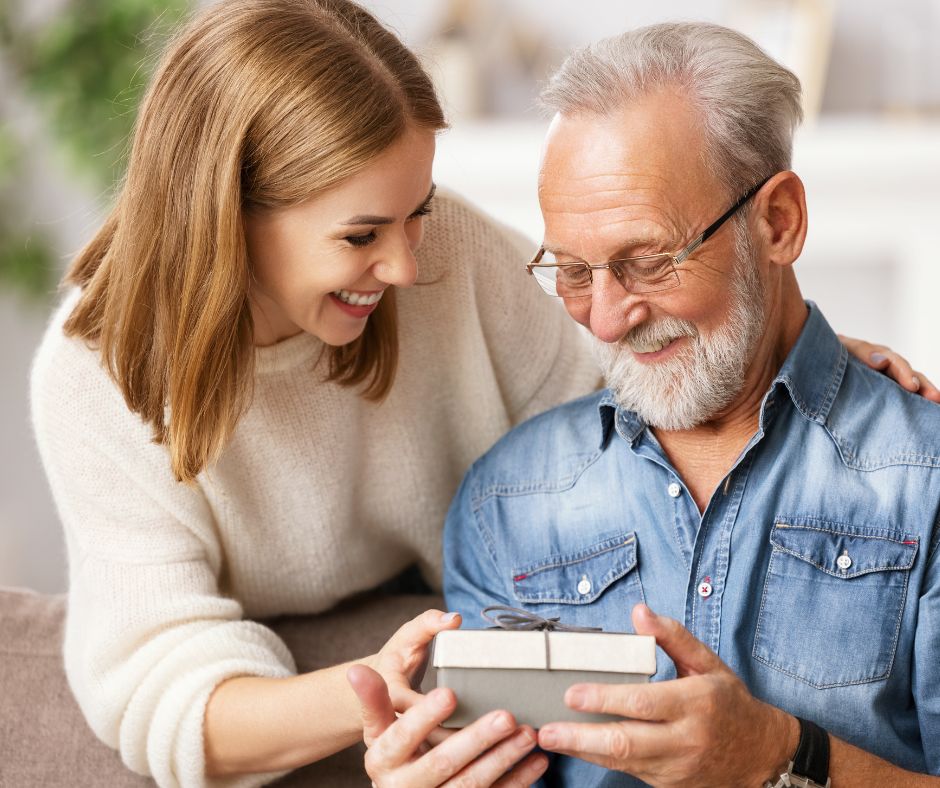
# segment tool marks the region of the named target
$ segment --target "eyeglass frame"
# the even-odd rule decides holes
[[[671,258],[673,265],[672,273],[676,273],[676,269],[729,219],[739,211],[773,176],[768,176],[746,192],[720,217],[681,250],[675,253],[660,253],[612,260],[602,264],[591,264],[586,262],[554,263],[543,264],[539,262],[547,250],[543,246],[526,266],[526,270],[530,275],[534,275],[534,268],[557,268],[578,266],[588,269],[591,283],[593,283],[593,271],[607,269],[611,271],[616,279],[627,289],[623,273],[618,271],[617,264],[628,262],[646,260],[659,257]],[[587,293],[579,296],[559,296],[556,292],[555,297],[579,298],[591,294]],[[680,284],[677,276],[677,284],[666,289],[672,289]],[[540,289],[550,295],[543,287],[539,285]]]

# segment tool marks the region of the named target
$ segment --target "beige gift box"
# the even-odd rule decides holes
[[[457,709],[443,725],[450,728],[461,728],[493,709],[505,709],[513,713],[518,723],[539,727],[553,721],[601,722],[618,718],[607,715],[574,711],[564,704],[564,694],[571,685],[584,682],[614,684],[647,682],[656,669],[654,637],[623,633],[552,631],[516,631],[500,629],[443,631],[435,637],[432,662],[437,674],[437,686],[450,687],[456,693]]]

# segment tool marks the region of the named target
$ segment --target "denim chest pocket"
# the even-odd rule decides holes
[[[635,533],[631,532],[606,539],[578,551],[554,554],[513,568],[513,587],[515,599],[525,607],[531,607],[540,615],[547,616],[552,614],[547,606],[564,606],[558,614],[563,623],[601,626],[609,630],[629,628],[630,612],[634,604],[645,601],[638,569],[638,545]],[[588,607],[599,600],[603,601],[604,613],[601,617],[595,608]]]
[[[918,539],[882,530],[811,520],[789,522],[778,520],[770,533],[772,551],[766,575],[753,648],[754,659],[819,689],[884,680],[889,676],[893,665],[910,573],[918,547]]]

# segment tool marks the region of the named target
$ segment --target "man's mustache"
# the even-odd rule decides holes
[[[681,337],[697,337],[699,332],[692,322],[673,317],[668,317],[642,323],[629,331],[617,345],[625,345],[631,349],[646,347],[655,344],[665,345]]]

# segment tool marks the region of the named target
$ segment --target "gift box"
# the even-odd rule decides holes
[[[451,630],[438,633],[434,642],[432,664],[436,671],[437,685],[452,688],[458,701],[455,712],[443,725],[450,728],[464,727],[489,711],[503,708],[513,713],[518,723],[538,727],[554,721],[602,722],[618,718],[613,716],[575,711],[566,706],[563,699],[567,689],[575,683],[602,683],[615,684],[647,682],[655,672],[655,639],[649,636],[567,627],[553,619],[543,619],[524,611],[509,609],[516,625],[482,630]]]

